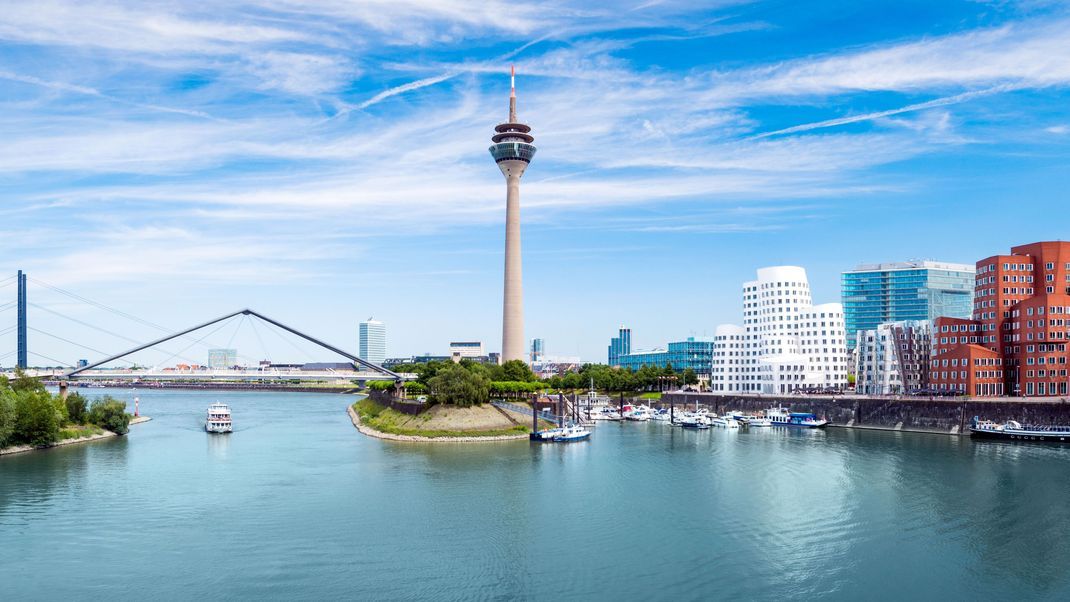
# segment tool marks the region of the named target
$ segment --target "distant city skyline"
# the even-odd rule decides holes
[[[116,0],[107,11],[70,0],[10,5],[0,26],[0,85],[6,141],[0,152],[1,193],[0,281],[22,269],[30,276],[30,365],[93,360],[159,336],[161,331],[79,303],[40,284],[48,283],[174,330],[249,306],[352,351],[359,334],[353,316],[374,314],[390,326],[390,356],[446,353],[451,340],[485,340],[487,353],[501,351],[503,232],[502,179],[486,157],[487,135],[504,116],[503,80],[513,62],[522,77],[523,121],[538,127],[539,162],[523,179],[524,316],[527,332],[552,341],[553,354],[605,362],[607,338],[623,323],[634,329],[636,349],[707,335],[737,315],[738,285],[764,265],[805,267],[815,299],[839,299],[841,273],[860,263],[930,258],[963,264],[1025,242],[1070,238],[1065,204],[1070,150],[1070,8],[1058,3],[929,2],[680,4],[640,2],[615,6],[576,2],[477,2],[462,13],[433,2],[384,4],[369,12],[313,0],[296,13],[259,0],[210,7],[182,2],[160,5]],[[337,360],[236,324],[233,344],[249,360]],[[0,365],[10,366],[15,345],[14,309],[0,312]],[[204,342],[225,349],[232,334],[226,328]],[[183,360],[203,361],[206,348],[194,346]],[[16,297],[9,286],[0,288],[0,309]]]

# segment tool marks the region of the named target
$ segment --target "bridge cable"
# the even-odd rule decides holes
[[[173,354],[161,362],[158,363],[157,366],[162,365],[187,351],[195,345],[200,343],[220,330],[229,322],[229,320],[225,320],[217,327],[203,337],[195,341],[185,348],[178,352]]]
[[[73,364],[52,358],[34,351],[27,350],[29,355],[34,355],[39,357],[56,363],[58,367],[62,368],[73,365]]]
[[[35,332],[61,341],[93,352],[107,356],[108,353],[73,341],[41,330],[30,326],[26,328]],[[121,361],[125,361],[128,363],[135,364],[135,363],[120,357]]]
[[[249,322],[254,333],[259,343],[262,355],[262,359],[268,360],[270,363],[270,355],[256,325],[257,321],[258,320],[252,319]]]
[[[303,349],[298,346],[292,341],[285,337],[269,324],[266,325],[270,327],[266,329],[271,332],[281,339],[307,358],[315,362],[316,358]]]
[[[139,323],[166,332],[173,332],[173,330],[155,323],[148,321],[123,311],[85,297],[32,277],[27,277],[34,283],[77,300]]]
[[[132,343],[137,344],[141,342],[126,336],[116,333],[110,331],[79,319],[71,317],[41,305],[30,302],[28,305],[79,324],[81,325]]]
[[[74,299],[104,310],[119,316],[162,331],[168,333],[174,330],[138,317],[123,311],[74,293],[32,277],[27,277],[34,283]],[[89,326],[123,339],[136,344],[141,342],[97,327]],[[36,304],[30,304],[37,307],[87,326],[84,322],[44,308]],[[195,342],[211,348],[212,345],[204,343],[202,338]],[[167,350],[162,348],[157,350],[164,353],[171,353]],[[171,355],[172,359],[183,352]],[[190,335],[184,335],[180,338],[190,338]]]

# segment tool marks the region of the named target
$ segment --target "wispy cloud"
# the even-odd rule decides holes
[[[899,108],[814,122],[762,133],[747,137],[748,141],[775,136],[785,135],[879,119],[906,113],[947,106],[1014,89],[1011,85],[1004,85],[940,98],[920,103],[916,103]]]

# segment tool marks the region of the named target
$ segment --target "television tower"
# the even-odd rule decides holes
[[[509,117],[508,122],[497,125],[492,140],[493,144],[489,149],[507,182],[507,200],[504,280],[502,361],[525,360],[525,345],[523,319],[523,305],[519,189],[520,179],[536,151],[529,126],[518,121],[516,111],[515,66],[511,70],[511,89],[509,101]]]

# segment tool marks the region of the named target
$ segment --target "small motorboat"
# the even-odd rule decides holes
[[[731,415],[736,421],[749,428],[752,427],[767,427],[772,426],[772,422],[767,418],[763,416],[743,414],[744,413],[736,411],[738,412],[732,412]]]
[[[711,421],[712,426],[729,429],[739,429],[741,424],[730,415],[726,415],[724,416],[717,416],[712,418]]]
[[[701,430],[710,428],[709,422],[705,416],[694,414],[686,414],[678,421],[679,427],[687,429],[696,429]]]
[[[591,431],[578,425],[570,425],[559,430],[561,431],[553,437],[552,441],[557,442],[570,442],[583,440],[589,438],[591,434]]]

